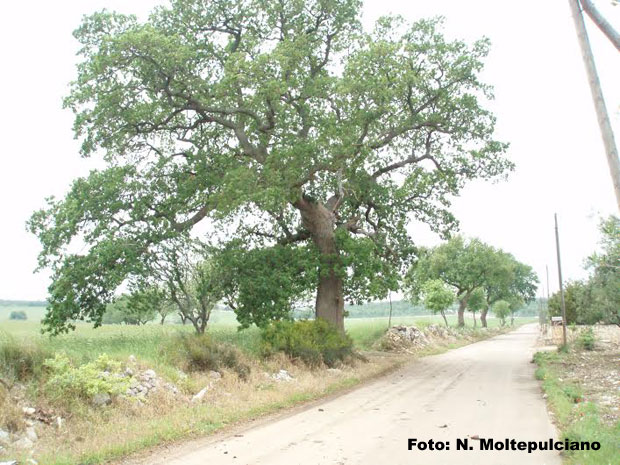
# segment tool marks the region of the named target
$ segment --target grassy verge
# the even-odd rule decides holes
[[[587,396],[579,385],[565,381],[563,377],[563,367],[566,362],[567,352],[540,352],[535,355],[534,359],[537,364],[536,377],[542,381],[548,404],[555,418],[555,422],[561,433],[561,440],[567,439],[573,441],[599,442],[601,446],[599,451],[571,451],[565,453],[565,464],[570,465],[608,465],[617,462],[620,455],[620,422],[614,426],[606,424],[601,420],[599,409],[595,403],[587,401]]]
[[[259,331],[255,329],[239,332],[234,326],[226,324],[215,325],[208,331],[218,344],[230,344],[240,352],[241,361],[252,367],[249,379],[241,380],[233,370],[222,369],[222,379],[201,403],[193,403],[188,399],[211,381],[207,372],[187,373],[187,379],[179,376],[179,366],[174,363],[167,352],[181,333],[192,332],[190,328],[174,325],[149,325],[141,327],[105,326],[96,330],[81,324],[75,333],[51,339],[37,334],[38,324],[11,322],[5,327],[10,333],[0,331],[0,368],[19,362],[27,372],[24,382],[25,404],[52,411],[66,420],[62,429],[40,425],[34,456],[41,464],[61,465],[105,463],[136,452],[178,440],[201,436],[237,423],[253,419],[342,391],[384,374],[411,360],[413,355],[367,352],[368,362],[338,370],[310,369],[283,356],[264,360],[259,357]],[[68,410],[53,404],[42,387],[46,374],[41,372],[43,361],[62,351],[76,366],[91,362],[103,353],[124,363],[131,354],[136,357],[141,370],[152,368],[164,379],[177,384],[184,397],[180,399],[157,395],[143,404],[121,399],[101,408],[75,401]],[[358,349],[369,349],[385,330],[387,319],[372,319],[349,320],[347,327]],[[481,331],[468,329],[455,339],[436,343],[417,352],[415,356],[435,354],[496,335],[500,330]],[[282,369],[289,371],[295,377],[293,382],[275,382],[270,375]],[[21,457],[0,453],[0,459],[27,459],[28,453]]]

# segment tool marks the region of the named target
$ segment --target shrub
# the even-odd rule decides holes
[[[268,356],[276,352],[283,352],[293,359],[298,359],[311,366],[318,366],[322,364],[332,367],[339,362],[349,362],[354,356],[352,339],[347,335],[340,332],[326,321],[320,320],[282,321],[273,323],[261,332],[261,349],[264,356]]]
[[[581,332],[578,338],[578,344],[584,349],[589,351],[594,349],[595,341],[595,336],[592,328],[588,328]]]
[[[32,378],[37,378],[41,374],[44,361],[52,355],[50,351],[42,348],[37,342],[19,342],[7,335],[0,335],[0,374],[9,378],[22,381]]]
[[[52,359],[46,360],[44,365],[50,370],[50,376],[46,384],[48,391],[52,397],[57,399],[66,398],[91,398],[98,394],[104,394],[117,395],[125,392],[130,384],[130,378],[121,375],[121,363],[111,359],[105,354],[100,355],[95,361],[75,367],[65,354],[58,354]]]
[[[240,353],[235,347],[229,344],[219,343],[215,342],[208,334],[182,334],[174,341],[177,349],[172,351],[181,358],[180,362],[182,363],[187,371],[207,371],[211,370],[218,371],[223,368],[227,368],[236,372],[242,380],[246,380],[250,372],[249,366],[241,361]]]
[[[9,316],[9,319],[12,320],[27,320],[27,315],[25,311],[12,311]]]

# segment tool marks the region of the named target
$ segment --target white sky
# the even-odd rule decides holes
[[[558,288],[554,245],[553,212],[559,215],[564,276],[568,279],[584,277],[583,261],[596,247],[598,217],[616,212],[612,186],[567,0],[547,0],[533,3],[498,0],[365,0],[364,18],[368,26],[379,14],[398,13],[410,20],[437,15],[445,15],[447,35],[472,40],[486,35],[492,39],[492,51],[483,77],[495,87],[496,99],[492,107],[498,119],[498,137],[511,143],[510,156],[518,167],[505,184],[473,183],[453,205],[464,234],[478,237],[509,252],[534,267],[544,282],[545,265],[549,265],[551,292]],[[2,109],[0,113],[0,164],[0,299],[44,299],[48,282],[47,273],[33,274],[40,245],[35,237],[25,231],[25,222],[34,210],[43,206],[43,199],[51,194],[62,197],[75,177],[87,174],[94,161],[80,159],[71,128],[74,115],[60,107],[69,81],[74,78],[77,45],[71,34],[83,15],[104,8],[144,16],[159,2],[145,0],[119,1],[71,0],[6,2],[0,9],[0,82]],[[620,86],[616,85],[620,70],[620,55],[594,26],[588,28],[616,134],[620,125]],[[620,30],[620,7],[611,7],[611,0],[597,0],[597,7]],[[421,244],[433,245],[438,240],[421,227],[410,232]]]

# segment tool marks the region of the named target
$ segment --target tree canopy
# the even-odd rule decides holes
[[[460,326],[464,325],[464,310],[469,307],[473,311],[482,310],[481,318],[483,326],[486,326],[486,313],[493,303],[501,299],[514,302],[528,302],[534,298],[538,280],[531,267],[519,262],[511,255],[495,248],[477,239],[467,239],[461,236],[455,236],[435,248],[421,250],[418,258],[409,270],[405,279],[405,287],[410,300],[419,294],[425,283],[431,280],[439,280],[452,288],[455,296],[459,303],[458,316]]]
[[[87,17],[75,32],[82,59],[64,105],[75,112],[74,130],[84,157],[103,157],[105,167],[75,181],[63,200],[50,199],[47,207],[33,214],[29,226],[42,242],[39,267],[51,267],[53,274],[46,325],[61,331],[71,327],[71,319],[88,319],[97,323],[120,285],[147,276],[150,262],[167,243],[194,235],[215,244],[235,240],[238,260],[247,259],[244,269],[260,264],[260,253],[283,257],[300,265],[286,267],[263,296],[264,287],[235,285],[236,299],[266,307],[280,281],[301,282],[316,298],[316,314],[342,328],[345,296],[354,301],[385,296],[414,250],[406,229],[409,218],[424,222],[445,235],[457,225],[449,203],[468,180],[496,178],[513,167],[505,157],[506,145],[493,138],[495,118],[483,105],[492,96],[490,87],[478,78],[490,45],[485,38],[471,44],[443,38],[440,19],[422,20],[410,24],[400,17],[381,17],[370,32],[360,26],[360,0],[238,0],[173,0],[170,6],[157,8],[146,22],[105,10]],[[73,245],[82,240],[88,247],[77,253]],[[251,323],[257,315],[245,312]]]

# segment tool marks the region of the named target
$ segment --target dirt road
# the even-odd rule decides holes
[[[530,363],[537,330],[536,325],[526,325],[513,332],[436,356],[424,358],[387,377],[342,396],[282,419],[258,426],[227,438],[189,444],[145,462],[151,465],[200,465],[205,464],[234,465],[405,465],[461,464],[472,465],[506,465],[515,464],[558,465],[562,462],[557,452],[500,451],[480,450],[481,441],[471,437],[490,438],[503,442],[506,438],[527,441],[541,441],[556,437],[554,428],[550,422],[538,382],[534,378],[534,365]],[[437,451],[408,450],[408,438],[449,442],[449,450]],[[473,450],[457,450],[458,438],[466,439]]]

